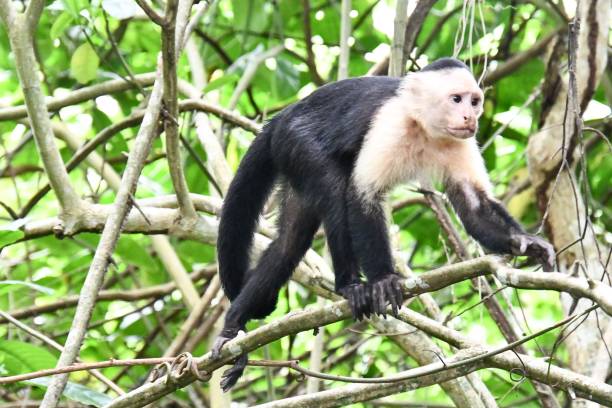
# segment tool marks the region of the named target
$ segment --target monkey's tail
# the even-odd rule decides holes
[[[277,172],[273,163],[270,150],[270,129],[267,125],[253,142],[243,159],[225,197],[221,213],[218,235],[217,246],[219,271],[221,283],[227,297],[232,301],[238,296],[249,266],[249,254],[253,240],[253,235],[257,225],[258,219],[274,184]]]

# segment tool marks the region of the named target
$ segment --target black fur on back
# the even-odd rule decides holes
[[[396,94],[401,82],[400,78],[380,77],[358,77],[330,83],[318,89],[307,97],[285,109],[272,120],[274,127],[271,144],[272,153],[280,170],[293,167],[304,159],[303,151],[295,146],[305,145],[320,148],[322,154],[351,168],[360,149],[364,136],[368,132],[374,115],[385,102]]]
[[[469,71],[469,67],[461,61],[455,58],[449,57],[444,57],[446,58],[441,58],[431,63],[424,67],[421,71],[436,71],[448,69],[465,69]]]

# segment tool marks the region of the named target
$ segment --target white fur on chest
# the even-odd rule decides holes
[[[415,118],[421,113],[412,112],[408,107],[405,98],[400,95],[393,98],[383,105],[374,117],[370,129],[366,135],[354,169],[353,180],[362,197],[369,200],[379,193],[383,192],[400,183],[415,181],[428,184],[433,181],[451,178],[455,180],[468,182],[485,191],[489,191],[490,187],[486,170],[474,138],[467,139],[441,138],[429,137]]]

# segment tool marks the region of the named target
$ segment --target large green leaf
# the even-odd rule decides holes
[[[0,230],[0,249],[3,247],[13,243],[19,240],[24,237],[24,233],[22,231],[18,230]]]
[[[57,358],[45,348],[24,342],[11,340],[0,340],[0,360],[2,360],[6,370],[9,375],[16,375],[45,369],[54,368]]]
[[[84,84],[96,78],[98,66],[99,66],[99,58],[95,51],[90,44],[86,42],[79,46],[75,51],[71,59],[71,74],[79,83]]]

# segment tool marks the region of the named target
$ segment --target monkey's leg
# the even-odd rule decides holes
[[[404,297],[400,282],[400,277],[395,271],[389,242],[387,224],[383,209],[378,201],[364,203],[363,199],[356,194],[352,186],[347,191],[347,199],[348,221],[354,253],[357,255],[361,267],[371,286],[372,309],[375,313],[386,316],[387,303],[391,305],[395,316],[403,301]]]
[[[298,197],[293,191],[289,190],[284,193],[279,220],[279,235],[264,252],[255,268],[249,273],[246,281],[239,294],[232,303],[226,315],[224,328],[214,345],[212,350],[213,356],[219,356],[222,347],[227,341],[236,336],[239,330],[244,330],[246,323],[252,318],[263,318],[269,315],[275,308],[280,289],[288,280],[297,265],[311,245],[313,237],[320,224],[320,220],[316,214],[316,210]],[[238,358],[234,366],[224,373],[221,385],[224,391],[229,390],[236,382],[242,374],[247,362],[247,357],[246,353]]]
[[[348,300],[355,319],[359,320],[372,314],[370,292],[368,287],[360,281],[358,263],[353,251],[349,230],[346,203],[346,190],[350,176],[350,171],[344,171],[330,159],[326,159],[324,154],[314,157],[305,154],[306,158],[301,162],[306,168],[302,170],[308,177],[295,176],[290,180],[301,195],[310,199],[321,214],[334,269],[336,291]]]

